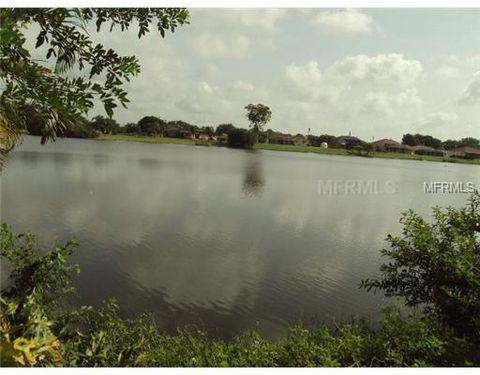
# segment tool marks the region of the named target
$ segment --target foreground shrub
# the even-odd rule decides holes
[[[401,296],[409,306],[420,306],[428,316],[439,320],[446,326],[454,330],[457,335],[478,341],[480,346],[480,195],[476,193],[470,197],[467,207],[459,209],[450,207],[445,209],[434,207],[434,222],[430,223],[411,210],[403,214],[401,221],[403,225],[402,236],[387,236],[390,248],[382,250],[382,255],[389,258],[389,262],[381,266],[380,278],[363,281],[363,286],[368,289],[383,290],[387,296]]]

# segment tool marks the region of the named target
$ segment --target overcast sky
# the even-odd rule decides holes
[[[366,139],[399,138],[406,132],[425,133],[444,139],[471,136],[480,138],[480,10],[392,9],[345,10],[255,9],[234,10],[218,9],[192,9],[190,23],[163,39],[155,32],[139,40],[134,29],[129,33],[104,32],[94,37],[121,53],[139,57],[143,72],[127,86],[131,102],[127,110],[119,109],[114,116],[120,123],[135,122],[145,115],[154,115],[167,120],[180,119],[201,126],[229,123],[247,128],[244,106],[250,103],[262,103],[271,107],[274,116],[266,127],[292,133],[306,133],[309,127],[312,134],[351,134]],[[95,113],[105,114],[98,108]]]

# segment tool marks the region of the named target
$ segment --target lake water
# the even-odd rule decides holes
[[[353,314],[375,320],[384,298],[358,289],[360,279],[375,275],[381,260],[379,254],[388,233],[398,233],[400,212],[412,208],[428,216],[432,205],[464,205],[467,194],[424,194],[424,181],[471,181],[480,186],[479,166],[453,164],[265,151],[253,152],[212,147],[165,145],[66,139],[40,147],[38,138],[27,137],[21,147],[14,152],[2,176],[1,189],[1,219],[12,225],[15,232],[31,231],[38,234],[40,243],[45,246],[74,237],[81,243],[73,258],[81,267],[81,275],[75,280],[79,290],[78,303],[97,306],[105,299],[116,296],[123,316],[133,317],[143,312],[153,312],[157,326],[169,332],[184,326],[206,329],[211,335],[228,338],[247,328],[257,327],[268,338],[283,335],[288,325],[297,322],[348,320]],[[347,194],[340,183],[345,180],[374,181],[378,194]],[[337,181],[337,195],[319,190],[329,181]]]

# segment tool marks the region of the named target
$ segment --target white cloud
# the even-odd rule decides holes
[[[313,61],[309,61],[304,65],[291,64],[285,68],[284,75],[284,81],[290,97],[294,97],[300,100],[315,101],[324,101],[333,102],[337,101],[340,95],[343,90],[343,86],[340,86],[329,84],[320,69],[317,62]]]
[[[432,73],[436,76],[444,78],[454,78],[458,77],[460,73],[458,68],[450,66],[443,66],[438,68]]]
[[[480,71],[475,73],[472,81],[468,85],[458,103],[462,105],[480,105]]]
[[[480,63],[480,54],[463,55],[463,56],[454,55],[452,54],[453,55],[443,56],[441,59],[445,62],[451,65],[454,65],[465,68],[474,67],[478,66]]]
[[[195,35],[190,41],[191,48],[195,54],[203,59],[243,59],[251,55],[254,50],[260,50],[264,48],[271,49],[274,45],[273,36],[279,32],[277,25],[278,21],[283,18],[286,12],[282,9],[226,9],[221,11],[221,16],[214,12],[208,9],[194,9],[192,12],[192,23]]]
[[[234,81],[233,87],[234,89],[244,91],[249,91],[251,92],[255,90],[255,86],[250,83],[239,80],[235,82]]]
[[[250,39],[243,35],[239,34],[229,35],[231,34],[222,34],[206,32],[193,38],[192,39],[192,46],[195,53],[202,58],[207,59],[219,58],[242,59],[248,56],[250,52],[251,44]]]
[[[344,93],[352,90],[352,84],[358,83],[379,84],[387,83],[396,84],[411,84],[417,79],[422,70],[421,62],[414,60],[408,60],[399,54],[384,55],[370,57],[365,55],[349,56],[335,62],[323,71],[320,68],[318,62],[312,60],[303,65],[293,64],[288,65],[284,71],[283,83],[288,91],[290,97],[302,101],[321,101],[333,103],[338,102]]]
[[[209,9],[192,9],[191,14],[192,24],[197,25],[202,28],[207,27],[210,29],[214,28],[220,31],[235,29],[236,31],[274,33],[278,31],[277,23],[287,14],[286,9],[270,9],[224,9],[220,12],[216,12]]]
[[[285,9],[232,9],[226,11],[223,22],[225,22],[229,27],[237,25],[244,27],[250,30],[269,32],[274,32],[278,31],[276,26],[277,22],[285,16]]]
[[[314,23],[323,31],[330,34],[345,34],[349,35],[370,33],[374,24],[372,17],[358,10],[352,9],[346,9],[348,10],[330,11],[323,11],[317,14],[317,15],[314,19]]]
[[[384,83],[392,83],[411,84],[419,77],[422,72],[422,66],[421,61],[405,59],[402,54],[390,53],[392,54],[382,54],[372,57],[364,55],[349,56],[333,64],[329,69],[329,74],[337,77],[337,79],[352,82],[359,82],[366,81]]]
[[[426,116],[419,124],[419,129],[423,129],[427,131],[436,130],[447,130],[451,127],[456,125],[458,121],[458,115],[454,113],[440,112],[431,113]]]
[[[202,93],[212,94],[212,93],[217,89],[206,82],[205,81],[201,81],[199,84],[199,88]]]
[[[398,93],[378,92],[369,92],[364,99],[360,101],[360,111],[371,116],[380,116],[390,118],[413,118],[421,113],[423,102],[416,89],[411,89]]]

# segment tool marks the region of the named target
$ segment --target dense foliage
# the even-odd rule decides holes
[[[188,22],[188,10],[175,8],[161,9],[144,8],[140,9],[90,8],[75,9],[59,8],[2,8],[0,12],[0,78],[2,89],[0,100],[0,163],[4,162],[6,155],[20,140],[25,130],[26,114],[22,109],[25,104],[30,105],[43,120],[41,132],[42,142],[64,135],[66,130],[76,124],[81,116],[94,106],[94,98],[101,101],[108,116],[112,116],[114,108],[119,104],[124,106],[128,103],[127,94],[121,86],[141,70],[136,56],[120,56],[113,50],[93,41],[87,29],[88,24],[94,22],[98,32],[107,23],[111,32],[115,28],[124,31],[133,25],[138,26],[138,37],[143,37],[148,31],[152,23],[163,37],[167,31],[173,32],[177,27]],[[38,31],[35,47],[44,54],[45,58],[41,60],[32,57],[32,52],[27,49],[27,28]]]
[[[324,134],[319,136],[312,135],[308,135],[307,139],[308,139],[310,145],[316,147],[320,147],[320,146],[323,142],[327,143],[328,147],[339,147],[338,143],[337,142],[337,137],[332,135]]]
[[[115,134],[119,132],[120,126],[113,118],[107,118],[103,116],[95,116],[92,120],[89,125],[90,125],[93,132],[97,132],[101,134]]]
[[[152,116],[146,116],[141,119],[138,122],[139,129],[142,134],[153,136],[158,135],[162,135],[166,127],[166,122],[158,117]]]
[[[443,142],[443,145],[444,149],[449,150],[459,147],[469,146],[470,147],[480,147],[480,140],[472,137],[468,137],[458,140],[447,140]]]
[[[235,148],[239,148],[252,149],[256,141],[256,136],[254,132],[246,129],[237,128],[232,130],[228,133],[228,146]]]
[[[119,319],[117,305],[112,300],[99,310],[88,307],[72,310],[65,309],[65,299],[73,290],[70,284],[71,278],[79,269],[67,261],[76,244],[72,242],[40,252],[32,234],[14,236],[6,223],[0,226],[1,256],[10,266],[10,284],[0,292],[0,357],[2,366],[473,366],[480,366],[478,319],[480,285],[478,281],[479,249],[479,211],[480,195],[475,193],[466,208],[442,210],[435,208],[435,222],[430,224],[411,211],[404,214],[402,220],[404,227],[402,237],[388,236],[391,248],[382,252],[390,261],[383,265],[380,278],[363,282],[365,287],[382,289],[389,295],[402,296],[408,305],[422,304],[425,313],[407,311],[401,305],[385,307],[377,330],[360,320],[331,327],[322,325],[310,329],[300,326],[291,327],[286,337],[274,342],[266,340],[254,331],[246,332],[229,341],[211,339],[205,333],[180,330],[174,336],[157,331],[153,321],[146,315],[134,320]]]
[[[383,250],[382,254],[391,260],[381,266],[381,275],[378,279],[366,280],[362,284],[369,289],[379,289],[385,292],[387,296],[398,296],[404,298],[408,306],[420,306],[426,314],[438,320],[455,331],[457,335],[468,337],[477,340],[480,348],[480,194],[475,194],[470,198],[468,207],[457,210],[453,208],[442,209],[438,207],[434,208],[434,222],[430,224],[423,218],[411,210],[403,214],[401,221],[403,228],[402,237],[389,235],[387,239],[391,247]]]
[[[407,133],[403,135],[402,140],[402,144],[410,146],[424,145],[436,149],[440,149],[451,150],[460,147],[468,146],[473,147],[480,147],[480,140],[470,137],[463,138],[458,140],[452,140],[450,139],[442,142],[441,140],[434,137],[430,135],[414,134]]]
[[[247,112],[246,116],[250,123],[255,134],[257,134],[262,131],[264,126],[271,120],[272,113],[271,109],[267,106],[263,104],[250,104],[245,107]]]

